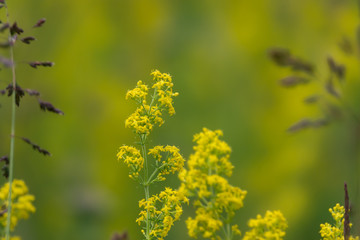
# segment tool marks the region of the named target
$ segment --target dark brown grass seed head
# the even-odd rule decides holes
[[[20,28],[17,24],[17,22],[14,22],[12,26],[10,28],[10,34],[12,35],[16,34],[15,33],[19,35],[24,32],[24,30]]]
[[[18,85],[16,85],[15,90],[15,102],[18,107],[20,103],[20,100],[25,94],[24,90]],[[6,89],[8,91],[8,95],[9,97],[13,94],[14,90],[13,85],[11,84],[9,84]]]
[[[55,64],[53,62],[45,61],[46,62],[35,61],[34,62],[30,62],[29,64],[31,67],[36,68],[39,66],[47,67],[51,67]]]
[[[342,80],[345,76],[345,66],[340,64],[337,64],[333,58],[329,56],[327,59],[327,62],[331,72],[335,74],[338,78],[338,79]]]
[[[50,152],[46,151],[48,150],[43,149],[38,145],[32,142],[27,138],[23,137],[20,138],[26,143],[32,146],[32,148],[40,153],[44,154],[46,157],[46,155],[51,156]]]
[[[33,28],[40,27],[47,21],[45,20],[47,19],[43,18],[39,20],[38,21],[33,27]]]
[[[279,79],[279,84],[284,87],[294,87],[300,84],[305,84],[309,82],[309,80],[305,78],[296,76],[289,76],[284,78],[280,80]]]
[[[286,66],[289,64],[289,60],[291,56],[290,52],[288,49],[278,48],[273,48],[268,51],[269,56],[274,62],[280,66]]]
[[[40,96],[40,92],[39,92],[36,90],[29,89],[25,89],[26,93],[30,96]]]
[[[315,103],[319,101],[320,97],[319,95],[313,95],[306,97],[304,100],[305,103],[307,104],[311,104]]]
[[[51,103],[43,101],[39,99],[39,103],[40,107],[43,111],[47,111],[45,110],[56,113],[60,115],[64,115],[64,113],[60,110],[54,107]]]
[[[332,79],[331,78],[326,82],[325,86],[325,90],[331,95],[336,98],[340,98],[340,93],[336,90]]]
[[[34,37],[30,36],[28,37],[22,38],[21,41],[26,44],[30,44],[32,41],[36,40]]]

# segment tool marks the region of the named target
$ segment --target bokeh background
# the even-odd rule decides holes
[[[231,160],[236,168],[230,182],[248,191],[244,207],[238,213],[235,219],[244,233],[247,229],[247,220],[268,210],[281,210],[287,218],[289,226],[286,239],[319,239],[319,224],[331,220],[328,210],[338,202],[343,203],[343,182],[348,181],[351,200],[356,207],[358,160],[359,136],[356,122],[345,112],[339,120],[323,128],[290,134],[286,130],[290,125],[304,117],[316,118],[323,115],[320,108],[302,104],[305,96],[324,91],[317,82],[287,90],[278,85],[278,79],[288,76],[290,71],[278,67],[268,59],[268,49],[275,46],[288,48],[297,56],[316,64],[319,79],[325,79],[328,73],[326,57],[330,55],[347,66],[346,81],[342,91],[346,105],[359,115],[360,97],[359,62],[356,54],[348,56],[339,50],[338,44],[345,35],[355,44],[359,16],[357,2],[348,0],[204,1],[85,0],[42,1],[9,0],[10,17],[26,30],[26,35],[34,35],[38,40],[28,46],[19,42],[15,49],[19,86],[40,90],[43,98],[65,112],[64,116],[41,112],[34,98],[25,97],[17,113],[16,135],[27,137],[52,153],[53,157],[44,157],[19,140],[16,141],[15,177],[25,180],[36,199],[37,212],[19,225],[15,233],[28,240],[50,239],[55,240],[109,239],[113,232],[127,230],[131,239],[141,239],[140,231],[135,221],[138,214],[138,200],[143,197],[142,189],[127,177],[128,169],[122,164],[117,162],[116,155],[119,145],[134,143],[134,137],[129,129],[124,129],[124,120],[136,109],[133,103],[125,101],[126,91],[134,87],[138,80],[149,81],[152,68],[171,73],[179,96],[175,100],[176,116],[166,119],[165,125],[154,132],[152,138],[153,144],[170,144],[178,146],[186,159],[192,152],[192,136],[204,127],[223,130],[225,139],[233,149]],[[10,98],[3,96],[0,100],[0,155],[8,154],[10,126]],[[188,239],[183,221],[174,225],[167,239]],[[53,61],[57,64],[52,68],[33,69],[23,63],[32,60]],[[0,76],[1,89],[9,83],[9,70],[3,69]],[[41,29],[30,28],[43,16],[48,20]],[[167,183],[175,188],[179,184],[175,176]],[[182,220],[191,214],[191,208],[186,208]]]

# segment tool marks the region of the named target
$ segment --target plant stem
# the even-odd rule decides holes
[[[12,203],[12,190],[13,174],[14,158],[15,136],[15,129],[16,107],[15,102],[16,90],[15,92],[16,86],[16,76],[15,71],[14,56],[12,38],[10,31],[9,32],[9,41],[11,41],[10,46],[10,58],[12,65],[11,64],[12,74],[12,83],[13,87],[12,102],[11,126],[11,135],[10,146],[9,173],[9,192],[8,201],[7,218],[7,222],[5,232],[5,239],[8,240],[10,239],[10,227],[11,223]],[[7,3],[8,2],[4,1],[4,5],[6,10],[7,21],[10,25],[10,20]]]
[[[145,197],[146,203],[150,197],[149,189],[148,174],[148,167],[147,154],[145,142],[146,142],[146,135],[141,135],[140,137],[141,151],[143,156],[144,162],[144,187]],[[150,216],[149,209],[147,209],[146,222],[146,227],[145,236],[147,240],[151,239],[150,238],[150,221],[149,223]]]

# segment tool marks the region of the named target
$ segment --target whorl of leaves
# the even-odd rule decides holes
[[[49,152],[46,150],[42,148],[38,145],[32,142],[27,138],[23,137],[20,138],[26,143],[32,146],[32,148],[40,153],[41,153],[46,156],[46,155],[51,156],[50,152]]]

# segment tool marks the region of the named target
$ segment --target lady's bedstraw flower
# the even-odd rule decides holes
[[[174,146],[157,146],[151,149],[150,149],[148,154],[153,156],[156,161],[156,166],[158,170],[158,173],[156,177],[153,181],[161,181],[166,180],[164,176],[169,174],[171,173],[173,174],[183,169],[184,164],[184,160],[180,153],[179,154],[179,149]]]
[[[143,199],[139,202],[139,207],[143,209],[140,213],[140,217],[136,221],[139,225],[143,225],[143,233],[145,236],[146,220],[148,215],[151,222],[151,225],[149,230],[151,239],[157,239],[162,240],[166,237],[174,222],[178,220],[182,213],[182,209],[181,204],[188,203],[188,199],[181,193],[177,191],[170,188],[165,188],[160,194],[154,195],[147,200]]]
[[[173,105],[173,97],[179,96],[177,92],[173,93],[173,86],[172,79],[170,75],[166,73],[162,73],[156,70],[151,73],[155,82],[152,86],[152,88],[154,91],[149,100],[147,99],[149,94],[149,88],[142,81],[138,81],[137,87],[133,89],[128,91],[126,95],[126,99],[133,99],[139,106],[135,111],[125,122],[125,127],[130,128],[137,134],[141,136],[148,136],[153,129],[154,125],[161,126],[164,122],[162,116],[162,112],[167,111],[171,117],[175,112]]]
[[[181,204],[189,202],[183,193],[167,188],[159,194],[151,196],[150,191],[150,186],[155,182],[164,181],[166,175],[182,171],[184,164],[184,160],[179,151],[179,149],[173,146],[156,146],[148,150],[148,137],[155,126],[161,126],[164,122],[162,113],[167,112],[172,116],[175,112],[173,105],[173,98],[179,94],[174,93],[172,79],[169,74],[156,70],[151,73],[154,82],[151,88],[153,93],[149,94],[150,88],[141,81],[138,81],[137,85],[133,90],[129,90],[126,95],[126,99],[133,99],[138,105],[134,113],[129,116],[125,122],[125,127],[132,129],[139,139],[139,149],[134,147],[126,146],[120,147],[117,157],[122,160],[130,169],[129,177],[137,180],[144,188],[145,198],[139,202],[139,207],[142,209],[136,222],[142,226],[142,232],[146,240],[162,239],[166,237],[174,221],[178,220],[182,212]]]
[[[144,160],[139,150],[134,147],[130,146],[121,146],[117,155],[119,161],[121,158],[124,162],[130,169],[129,177],[133,179],[137,179],[139,176],[140,171],[143,169]]]
[[[32,203],[36,198],[32,195],[28,194],[28,189],[24,181],[20,180],[14,179],[12,185],[12,211],[10,228],[12,232],[20,219],[27,219],[30,213],[35,213],[35,208]],[[10,183],[6,183],[0,190],[0,199],[1,209],[3,210],[7,209],[8,204],[9,184]],[[3,228],[5,228],[7,221],[7,211],[0,215],[0,222]]]
[[[344,238],[344,220],[345,208],[339,204],[337,203],[335,207],[328,209],[331,214],[334,220],[335,224],[334,225],[328,224],[330,223],[320,224],[321,229],[320,233],[323,240],[343,240]],[[351,236],[350,235],[349,240],[358,240],[359,238],[358,236],[356,237]],[[351,228],[351,223],[350,226]]]
[[[252,229],[245,234],[243,240],[257,240],[261,239],[268,240],[282,240],[285,235],[285,231],[288,226],[286,220],[280,211],[267,211],[264,218],[260,216],[262,215],[257,215],[257,219],[250,219],[248,226]]]
[[[204,128],[202,132],[194,136],[194,141],[198,144],[194,147],[195,153],[191,155],[187,164],[189,168],[180,172],[179,177],[182,183],[179,190],[187,196],[195,198],[194,205],[196,209],[196,218],[189,218],[186,222],[190,237],[196,238],[201,235],[204,238],[217,239],[221,239],[219,230],[223,230],[226,239],[231,239],[234,235],[241,234],[236,225],[230,226],[231,220],[237,210],[243,207],[243,201],[246,195],[246,192],[237,187],[230,185],[225,177],[230,177],[232,174],[233,166],[229,160],[231,149],[226,142],[219,140],[223,133],[219,130],[213,131]]]

